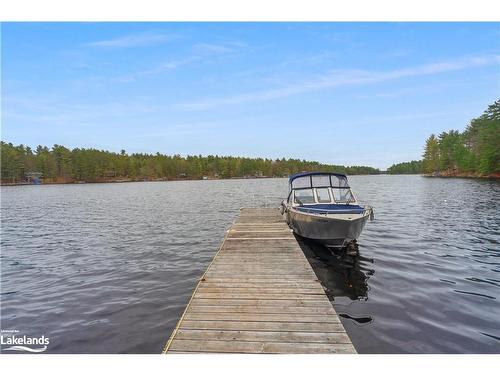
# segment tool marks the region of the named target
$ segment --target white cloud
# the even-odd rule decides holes
[[[198,59],[195,55],[194,56],[183,59],[166,61],[156,66],[150,68],[135,72],[118,76],[112,78],[112,81],[125,82],[129,82],[134,81],[138,79],[146,77],[164,73],[178,68],[182,66],[190,64]]]
[[[196,52],[201,53],[218,54],[222,53],[223,54],[228,53],[233,51],[233,48],[226,46],[218,44],[204,43],[198,43],[193,46],[193,50]]]
[[[112,39],[96,41],[85,44],[86,47],[103,48],[124,48],[141,47],[145,46],[161,44],[170,41],[176,37],[173,35],[161,33],[142,33],[140,34],[136,34],[128,35]]]
[[[333,88],[339,86],[369,84],[404,78],[431,75],[465,69],[475,67],[496,64],[500,63],[500,56],[494,55],[469,58],[464,58],[459,60],[440,62],[422,65],[414,67],[397,69],[390,71],[345,70],[332,70],[324,74],[285,86],[258,91],[249,92],[232,96],[209,98],[187,103],[180,104],[179,107],[187,110],[204,110],[220,106],[227,105],[240,104],[250,102],[259,102],[272,100],[310,92]]]
[[[122,82],[131,82],[141,78],[160,74],[194,63],[203,61],[204,63],[211,61],[210,58],[216,58],[230,54],[246,46],[242,43],[238,42],[233,42],[227,45],[204,43],[197,43],[191,47],[191,55],[174,60],[169,60],[161,63],[149,68],[115,77],[111,80]]]

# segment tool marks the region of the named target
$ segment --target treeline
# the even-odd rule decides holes
[[[422,173],[422,164],[423,164],[421,160],[417,161],[414,160],[414,161],[398,163],[393,165],[387,169],[387,173],[390,174],[418,174]]]
[[[422,162],[415,161],[406,163],[395,164],[388,169],[388,173],[422,173],[447,176],[500,176],[500,100],[496,100],[480,117],[471,120],[464,131],[452,130],[436,135],[432,134],[427,138]]]
[[[462,133],[456,130],[441,133],[436,137],[433,133],[426,141],[423,162],[423,173],[449,173],[490,175],[500,173],[500,99],[493,104],[487,107],[488,108],[480,117],[473,119]]]
[[[92,149],[76,148],[72,150],[60,145],[55,145],[50,149],[44,146],[39,146],[34,150],[27,146],[8,143],[1,141],[1,177],[2,183],[17,183],[26,181],[33,172],[42,174],[42,181],[46,183],[59,182],[100,182],[126,180],[153,180],[251,177],[280,177],[303,171],[338,171],[350,174],[378,174],[379,170],[374,168],[362,166],[353,166],[349,167],[323,164],[297,159],[279,159],[253,158],[210,155],[206,156],[189,156],[134,153],[130,155],[124,150],[118,153]]]

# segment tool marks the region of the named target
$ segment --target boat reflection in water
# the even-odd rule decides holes
[[[366,266],[373,263],[373,259],[362,257],[364,256],[337,255],[318,242],[297,236],[297,239],[303,251],[314,270],[318,278],[326,289],[326,293],[331,301],[336,297],[347,297],[352,300],[367,300],[369,291],[368,282],[369,277],[374,274],[374,270]]]

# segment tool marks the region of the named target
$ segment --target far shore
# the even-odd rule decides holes
[[[202,181],[225,180],[236,180],[263,179],[282,178],[286,178],[289,176],[242,176],[240,177],[232,177],[224,178],[218,177],[196,178],[167,178],[145,179],[109,179],[105,180],[83,181],[62,180],[56,181],[43,181],[37,184],[30,182],[4,182],[0,181],[0,186],[12,186],[35,185],[61,185],[90,184],[113,183],[143,182],[156,182],[179,181]],[[353,176],[383,175],[382,174],[362,174],[350,175]]]
[[[218,177],[196,178],[167,178],[145,179],[114,179],[87,181],[59,180],[60,181],[43,181],[37,184],[35,183],[23,181],[19,182],[6,182],[0,181],[0,186],[12,186],[35,185],[66,185],[89,184],[123,183],[134,182],[156,182],[179,181],[206,181],[221,180],[262,179],[283,178],[287,178],[287,176],[242,176],[240,177],[236,177],[222,178]],[[447,178],[489,179],[500,179],[500,173],[486,175],[466,173],[448,172],[438,172],[430,174],[389,174],[385,173],[375,174],[354,174],[350,176],[366,176],[389,175],[419,175],[424,177]]]
[[[470,173],[461,173],[453,171],[445,171],[443,172],[437,172],[430,174],[423,174],[424,177],[428,177],[449,178],[460,178],[481,179],[500,179],[500,173],[496,173],[484,175],[480,174]]]
[[[167,178],[145,179],[104,179],[88,181],[74,181],[70,180],[50,181],[43,181],[37,184],[30,182],[0,182],[0,186],[9,186],[32,185],[64,185],[87,184],[121,183],[138,182],[156,182],[179,181],[196,181],[219,180],[249,179],[281,178],[282,177],[270,177],[264,176],[258,177],[254,176],[250,177],[245,177],[244,176],[240,177],[220,178],[209,177],[205,179],[201,178]]]

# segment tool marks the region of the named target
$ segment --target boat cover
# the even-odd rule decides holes
[[[297,173],[289,176],[289,181],[292,181],[297,178],[302,177],[316,175],[314,176],[325,175],[332,175],[340,177],[346,177],[346,175],[341,173],[327,172],[304,172],[300,173]]]

